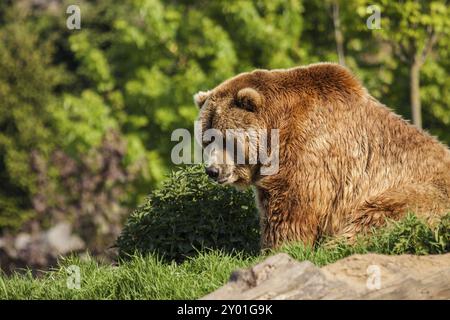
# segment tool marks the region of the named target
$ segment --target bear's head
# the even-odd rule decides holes
[[[261,166],[271,166],[275,152],[271,153],[274,148],[271,144],[274,136],[270,130],[271,127],[267,105],[270,101],[267,94],[270,71],[258,70],[250,73],[244,73],[224,82],[212,90],[199,92],[194,97],[194,102],[200,109],[198,122],[201,128],[202,137],[197,137],[198,141],[202,143],[207,159],[206,173],[220,184],[230,184],[243,187],[250,185],[261,175]]]
[[[332,63],[319,63],[308,66],[282,70],[258,70],[240,74],[226,81],[209,91],[202,91],[193,96],[195,103],[200,109],[198,122],[203,136],[196,138],[203,146],[207,161],[206,173],[220,184],[231,184],[244,187],[256,183],[267,175],[277,174],[280,165],[280,170],[287,166],[280,162],[279,156],[285,162],[296,163],[295,157],[301,150],[301,145],[307,140],[307,131],[315,130],[322,124],[311,114],[331,112],[333,104],[352,105],[351,101],[365,95],[365,90],[347,69]]]

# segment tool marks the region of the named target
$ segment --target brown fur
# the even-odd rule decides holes
[[[214,89],[205,93],[196,101],[203,109],[200,118],[204,129],[211,128],[222,130],[229,128],[280,128],[280,165],[278,174],[267,176],[258,175],[258,165],[239,165],[234,169],[239,178],[234,184],[244,186],[252,185],[256,188],[257,200],[261,216],[262,247],[275,247],[287,241],[301,241],[311,245],[323,235],[353,238],[359,233],[384,224],[386,218],[398,219],[410,211],[429,220],[450,211],[450,154],[449,149],[429,135],[396,115],[370,95],[348,70],[336,64],[321,63],[285,70],[258,70],[248,73],[244,73],[226,81]],[[247,95],[246,88],[254,89]]]

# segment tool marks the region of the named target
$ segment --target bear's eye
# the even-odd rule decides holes
[[[234,104],[236,108],[250,112],[253,112],[254,110],[253,106],[246,101],[242,99],[237,98],[234,100]]]

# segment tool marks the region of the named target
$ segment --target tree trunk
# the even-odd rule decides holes
[[[421,104],[420,97],[420,62],[415,59],[410,68],[410,100],[411,104],[412,118],[413,122],[417,127],[422,128]]]
[[[332,4],[333,26],[334,24],[335,38],[337,51],[339,62],[339,64],[345,66],[344,40],[341,27],[339,8],[339,0],[335,0]]]

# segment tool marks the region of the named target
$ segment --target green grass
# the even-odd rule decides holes
[[[15,275],[9,278],[0,279],[0,299],[7,299],[143,299],[193,299],[208,293],[227,281],[230,274],[235,268],[249,265],[251,261],[239,256],[224,255],[217,252],[204,253],[179,265],[162,263],[158,258],[151,256],[136,256],[117,267],[100,265],[93,260],[83,261],[76,257],[68,258],[61,262],[61,267],[54,271],[48,272],[43,278],[33,279],[31,275]],[[69,265],[76,265],[80,267],[81,273],[81,284],[80,289],[69,289],[66,284],[68,277],[68,269]]]
[[[255,256],[245,256],[241,253],[231,254],[218,251],[204,251],[180,264],[168,263],[153,255],[135,255],[116,266],[100,264],[91,258],[70,257],[61,260],[59,267],[38,278],[33,278],[30,272],[8,276],[0,276],[0,299],[196,299],[216,289],[225,283],[233,270],[255,264],[275,252],[269,252]],[[313,249],[297,244],[288,245],[276,251],[286,252],[299,261],[308,260],[320,266],[328,264],[355,253],[364,253],[373,252],[385,254],[437,254],[450,252],[450,213],[434,228],[430,227],[411,214],[400,222],[391,222],[389,226],[376,232],[372,236],[360,238],[356,243],[335,242],[324,241]],[[72,265],[79,266],[81,273],[81,289],[71,289],[67,288],[68,268]]]

